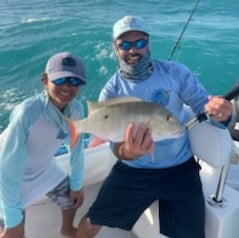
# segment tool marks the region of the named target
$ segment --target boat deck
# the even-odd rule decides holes
[[[47,198],[43,198],[37,203],[27,208],[26,213],[26,238],[59,238],[60,236],[61,213],[60,209],[53,203]],[[96,190],[97,192],[100,184],[95,184],[97,185],[92,185],[88,187],[85,191],[85,198],[84,205],[77,211],[77,215],[75,221],[75,226],[79,223],[80,219],[85,213],[90,205],[93,201],[96,195]],[[128,238],[136,238],[136,236],[131,232],[124,231],[116,228],[112,229],[111,228],[103,227],[100,233],[95,238],[123,238],[121,237]]]

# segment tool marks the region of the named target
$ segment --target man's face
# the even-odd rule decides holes
[[[148,50],[149,46],[148,41],[148,36],[143,33],[144,32],[134,31],[129,31],[131,32],[127,32],[122,35],[115,41],[118,52],[119,57],[123,59],[126,63],[133,65],[138,63],[143,56]]]

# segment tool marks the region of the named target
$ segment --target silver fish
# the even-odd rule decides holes
[[[149,102],[145,102],[138,98],[132,97],[123,97],[121,98],[116,98],[108,100],[104,102],[87,102],[88,106],[88,117],[82,120],[76,121],[69,119],[67,121],[70,128],[74,135],[81,133],[88,133],[105,140],[108,140],[114,142],[119,142],[124,140],[124,134],[127,127],[131,122],[137,127],[140,123],[144,123],[152,130],[152,137],[154,141],[170,138],[175,138],[181,136],[185,129],[184,125],[163,106]]]

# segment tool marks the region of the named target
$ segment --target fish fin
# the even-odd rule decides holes
[[[117,97],[115,98],[109,99],[104,102],[106,106],[108,106],[121,103],[132,102],[136,102],[141,101],[143,100],[137,97],[125,96],[119,96],[121,97]]]
[[[74,124],[74,121],[68,118],[66,118],[67,124],[69,129],[70,135],[70,148],[73,149],[77,142],[80,135],[77,131]]]
[[[88,145],[88,148],[92,148],[100,145],[107,142],[105,141],[107,140],[104,140],[98,137],[94,136],[90,141]]]
[[[101,106],[99,102],[95,102],[87,100],[88,115],[89,115],[94,112],[101,108],[102,107],[103,107],[103,105]]]
[[[120,97],[113,98],[105,100],[106,101],[95,102],[91,101],[87,101],[88,114],[90,115],[92,113],[100,109],[101,108],[118,104],[122,103],[131,102],[136,102],[141,101],[143,100],[137,97],[124,96],[120,96]]]

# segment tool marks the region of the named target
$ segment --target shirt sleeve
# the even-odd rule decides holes
[[[70,187],[72,191],[76,191],[81,189],[83,181],[84,175],[84,154],[83,137],[81,136],[78,140],[78,141],[71,153],[70,162],[70,168],[71,168],[69,176],[70,178]]]
[[[4,222],[6,227],[13,227],[19,224],[23,220],[22,211],[23,210],[22,203],[20,199],[20,183],[24,174],[25,167],[26,163],[27,151],[26,146],[27,130],[28,132],[27,120],[22,109],[21,106],[18,110],[14,110],[11,116],[10,122],[6,133],[4,133],[4,136],[0,151],[0,199]]]
[[[180,76],[178,77],[182,79],[181,82],[182,82],[181,87],[181,94],[183,99],[186,104],[190,105],[190,106],[194,112],[196,114],[204,112],[206,103],[208,102],[208,97],[209,93],[208,92],[200,82],[187,67],[178,63],[177,62],[175,69],[174,74]],[[233,117],[231,117],[225,122],[220,123],[215,121],[211,118],[209,116],[208,122],[211,124],[223,129],[228,128],[233,122]]]
[[[71,149],[70,158],[70,172],[69,176],[70,180],[70,187],[72,191],[77,191],[81,189],[84,177],[84,136],[82,135],[80,135],[76,144],[72,150]],[[84,111],[82,106],[81,103],[79,108],[78,106],[78,112],[80,116],[78,118],[82,119],[84,116]]]
[[[179,91],[180,95],[184,102],[185,103],[189,105],[196,114],[204,111],[204,107],[205,105],[208,101],[208,97],[209,93],[189,68],[186,67],[186,66],[179,63],[173,63],[174,65],[172,72],[172,77],[175,78],[180,81],[179,85],[180,85]]]

